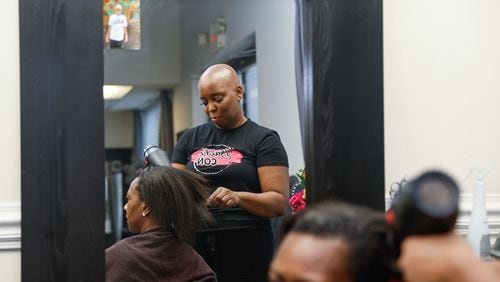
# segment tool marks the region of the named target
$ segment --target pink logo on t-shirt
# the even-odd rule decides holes
[[[218,168],[218,173],[235,163],[241,163],[243,157],[241,152],[233,148],[226,145],[221,144],[219,145],[211,145],[203,148],[191,154],[191,160],[196,170],[203,173],[204,170],[216,167]]]

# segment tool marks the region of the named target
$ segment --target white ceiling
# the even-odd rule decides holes
[[[125,96],[121,99],[117,100],[105,100],[104,106],[106,111],[118,111],[139,109],[143,109],[150,105],[159,99],[160,95],[160,90],[151,90],[138,88],[134,88]]]

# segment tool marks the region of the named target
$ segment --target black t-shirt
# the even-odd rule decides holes
[[[239,127],[229,130],[223,130],[218,128],[211,122],[190,129],[183,134],[177,144],[172,155],[172,162],[186,165],[187,169],[194,171],[203,175],[210,181],[213,191],[220,186],[226,187],[234,191],[244,191],[257,193],[262,192],[259,182],[257,168],[264,166],[289,166],[286,152],[278,134],[274,131],[259,125],[249,120]],[[237,208],[229,209],[211,209],[215,216],[221,214],[237,216],[244,215],[248,218],[249,213]]]

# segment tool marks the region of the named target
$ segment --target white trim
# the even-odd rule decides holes
[[[9,250],[21,250],[21,209],[19,203],[0,203],[0,251]]]
[[[0,203],[0,251],[7,250],[21,250],[21,210],[20,203]],[[500,233],[500,193],[487,193],[486,198],[486,204],[488,216],[488,222],[490,234],[492,240],[496,239]],[[455,228],[455,232],[466,236],[468,227],[470,223],[470,218],[473,200],[473,193],[463,193],[460,197],[460,213]],[[387,194],[385,198],[386,207],[390,207],[390,198]]]

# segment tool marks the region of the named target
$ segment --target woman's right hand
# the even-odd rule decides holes
[[[404,276],[404,280],[409,282],[418,281],[451,281],[455,282],[464,281],[500,281],[500,274],[496,272],[496,265],[481,261],[474,253],[467,241],[462,236],[455,234],[443,234],[439,235],[411,236],[404,240],[402,244],[401,253],[398,264]]]
[[[207,201],[207,205],[214,207],[227,208],[233,207],[239,204],[239,200],[240,200],[237,192],[231,190],[225,187],[219,187],[208,197]]]

